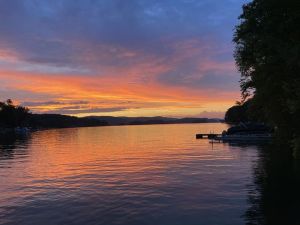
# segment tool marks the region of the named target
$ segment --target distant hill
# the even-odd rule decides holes
[[[82,118],[71,116],[62,115],[56,114],[29,114],[27,119],[26,120],[27,125],[34,128],[58,128],[79,127],[101,126],[109,125],[108,124],[108,123],[104,121],[98,119],[88,118]]]
[[[103,116],[99,116],[79,117],[56,114],[34,114],[30,113],[29,109],[25,107],[17,105],[14,105],[12,100],[8,99],[8,100],[4,102],[0,102],[0,129],[13,129],[17,127],[30,127],[35,129],[52,128],[84,127],[97,126],[120,125],[133,125],[156,124],[169,124],[192,123],[206,123],[223,122],[219,119],[197,118],[181,118],[181,119],[165,117],[123,117]]]
[[[79,127],[104,126],[115,125],[136,125],[159,124],[172,124],[195,123],[213,123],[222,122],[222,119],[194,118],[180,118],[182,119],[163,117],[121,117],[105,116],[101,116],[77,117],[64,115],[54,114],[29,114],[26,120],[26,124],[31,127],[36,128],[56,128]]]
[[[108,125],[135,125],[156,124],[171,124],[192,123],[212,123],[223,122],[223,120],[215,118],[214,119],[202,118],[181,118],[181,119],[165,117],[122,117],[102,116],[88,116],[90,117],[85,117],[85,118],[98,120],[107,122]]]

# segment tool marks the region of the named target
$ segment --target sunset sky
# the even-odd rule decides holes
[[[102,115],[123,116],[222,117],[226,109],[240,99],[239,86],[239,75],[234,65],[232,39],[234,26],[238,24],[238,17],[241,12],[241,7],[245,0],[71,0],[1,0],[0,8],[0,101],[10,98],[18,103],[29,107],[34,113],[59,113],[79,116],[94,115]]]

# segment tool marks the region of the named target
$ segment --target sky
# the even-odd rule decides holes
[[[232,42],[233,32],[245,0],[71,0],[0,0],[0,102],[10,98],[17,103],[29,107],[33,113],[56,113],[79,116],[95,115],[128,116],[210,117],[223,117],[226,110],[240,99],[239,84],[240,76],[235,65],[233,55],[234,46]]]

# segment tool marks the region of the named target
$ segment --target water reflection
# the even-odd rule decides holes
[[[292,202],[293,193],[299,185],[287,192],[296,181],[297,167],[290,167],[289,159],[278,160],[278,165],[270,163],[270,152],[256,146],[220,144],[210,145],[207,140],[195,140],[195,134],[199,132],[208,133],[212,131],[218,132],[227,128],[224,124],[184,124],[182,125],[165,125],[83,128],[52,130],[36,132],[26,139],[6,139],[0,143],[1,154],[0,159],[0,225],[52,225],[69,224],[73,225],[108,224],[141,225],[145,224],[184,225],[216,224],[220,225],[259,224],[273,224],[271,215],[274,211],[285,218],[296,206],[296,197]],[[298,221],[292,216],[285,221]],[[285,206],[288,210],[278,213]],[[286,187],[281,182],[286,183]]]
[[[0,137],[0,160],[6,160],[13,159],[16,154],[19,155],[26,155],[26,153],[29,141],[30,141],[30,135],[23,135],[7,134],[3,135],[3,133]]]
[[[245,215],[247,224],[255,224],[259,225],[263,224],[270,225],[293,225],[300,224],[299,208],[300,206],[300,166],[299,161],[291,158],[290,150],[284,147],[278,147],[274,146],[269,146],[261,147],[259,153],[258,160],[253,166],[254,181],[253,185],[249,192],[249,202],[250,206]]]

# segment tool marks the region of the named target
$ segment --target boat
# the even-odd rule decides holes
[[[256,134],[251,134],[247,135],[227,135],[217,136],[213,138],[209,139],[215,141],[232,142],[267,142],[272,140],[272,135],[270,134],[254,135]]]
[[[239,125],[231,127],[227,131],[223,131],[221,135],[216,135],[208,138],[213,141],[234,142],[247,142],[245,143],[252,142],[250,143],[257,142],[267,142],[271,141],[273,136],[272,133],[273,133],[271,128],[263,124],[259,123],[240,123]]]
[[[28,134],[30,130],[26,127],[16,127],[14,130],[15,134],[20,135],[27,135]]]

